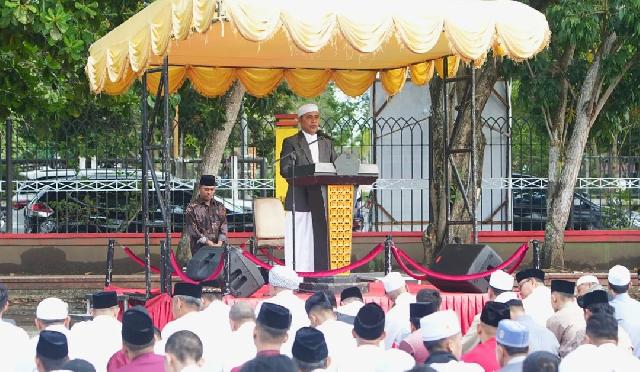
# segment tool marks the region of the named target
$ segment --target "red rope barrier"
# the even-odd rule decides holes
[[[141,259],[135,255],[135,254],[130,248],[125,246],[123,249],[126,255],[128,256],[135,262],[139,265],[143,267],[145,267],[145,261]],[[160,273],[160,269],[152,265],[151,264],[150,269],[153,273]]]
[[[525,243],[519,247],[514,254],[501,264],[494,268],[480,273],[464,275],[449,275],[433,271],[423,267],[415,261],[405,252],[394,245],[392,248],[392,252],[401,268],[409,275],[419,280],[423,280],[429,277],[442,280],[455,281],[475,280],[485,277],[497,270],[502,270],[512,264],[517,263],[509,272],[513,272],[523,260],[529,244]],[[414,273],[409,269],[404,261],[424,275],[424,277]]]
[[[259,249],[260,253],[264,256],[269,260],[274,262],[275,264],[280,265],[284,265],[284,262],[276,257],[268,251],[269,250],[263,247],[262,247],[260,248]]]
[[[340,268],[319,272],[298,272],[299,277],[304,277],[317,278],[331,276],[356,269],[371,261],[374,258],[384,249],[384,245],[381,243],[375,247],[365,256],[359,260],[346,266]],[[250,253],[245,251],[242,254],[248,259],[255,264],[268,270],[270,270],[273,266],[262,261]]]

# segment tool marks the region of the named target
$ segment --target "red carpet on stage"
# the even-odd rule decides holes
[[[488,298],[486,294],[458,293],[442,293],[442,305],[441,309],[451,309],[457,313],[461,321],[461,326],[463,334],[465,334],[470,325],[474,316],[481,311]],[[166,323],[173,319],[171,312],[171,298],[166,294],[161,294],[147,301],[146,306],[153,320],[156,327],[162,329]],[[378,282],[374,282],[369,285],[369,292],[363,295],[365,302],[377,302],[386,312],[390,307],[390,303],[384,294],[383,284]],[[268,299],[268,286],[265,285],[250,297],[246,298],[236,298],[232,296],[226,296],[224,299],[226,303],[231,304],[240,301],[248,302],[255,307],[258,302]],[[424,288],[434,288],[433,286],[408,283],[409,291],[414,294]],[[298,293],[299,297],[305,299],[311,294],[303,293]]]

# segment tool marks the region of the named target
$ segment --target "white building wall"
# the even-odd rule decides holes
[[[428,189],[429,167],[429,116],[431,103],[428,86],[415,86],[408,81],[402,91],[390,99],[378,81],[370,90],[372,116],[377,112],[377,142],[374,149],[381,179],[403,179],[393,190],[389,189],[380,190],[377,195],[378,209],[377,219],[381,230],[408,231],[417,231],[425,229],[429,219],[429,194]],[[483,165],[483,176],[493,178],[508,177],[509,164],[508,137],[504,134],[485,126],[483,130],[487,145],[485,149]],[[478,221],[490,221],[511,220],[508,205],[504,203],[508,193],[501,190],[485,190],[480,199],[477,212]],[[491,96],[483,112],[483,118],[501,118],[495,122],[489,119],[494,129],[500,127],[506,134],[507,130],[508,105],[502,101],[507,99],[505,82],[497,83],[495,89],[504,100],[499,99],[495,94]],[[479,226],[484,230],[504,230],[508,225],[486,223]]]

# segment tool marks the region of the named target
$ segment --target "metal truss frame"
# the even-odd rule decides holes
[[[463,183],[461,174],[453,157],[458,154],[469,154],[468,161],[469,183],[474,190],[476,186],[475,172],[476,168],[476,141],[475,137],[476,127],[476,100],[475,67],[471,66],[471,76],[448,78],[448,58],[443,58],[443,83],[444,137],[443,146],[444,158],[445,204],[445,210],[446,222],[444,244],[449,244],[451,226],[458,225],[472,225],[472,240],[474,244],[478,242],[478,233],[476,213],[476,200],[475,195],[469,201],[467,188]],[[471,119],[472,123],[470,147],[456,148],[452,145],[459,134],[462,124],[462,116],[458,115],[450,131],[449,124],[449,104],[448,99],[451,82],[468,81],[462,102],[458,102],[458,106],[464,106],[470,99]],[[461,194],[468,219],[455,220],[451,219],[452,194],[457,192]]]

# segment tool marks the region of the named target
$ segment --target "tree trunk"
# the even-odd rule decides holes
[[[616,39],[616,34],[610,34],[604,41],[582,83],[575,105],[575,118],[572,132],[565,147],[561,147],[567,135],[560,136],[558,144],[551,143],[549,162],[550,181],[548,192],[547,221],[545,231],[545,240],[543,249],[545,253],[545,267],[564,268],[564,230],[567,224],[570,212],[573,207],[573,195],[584,151],[590,130],[601,108],[608,97],[604,97],[603,103],[598,91],[602,88],[602,61],[610,52]],[[566,124],[559,126],[555,126],[556,130],[561,129],[567,134]],[[609,96],[617,83],[607,89]],[[564,116],[558,116],[555,121],[564,120]]]
[[[232,130],[236,123],[246,89],[238,80],[225,95],[225,121],[222,128],[219,130],[212,131],[207,140],[201,156],[202,160],[196,175],[196,181],[203,174],[208,174],[217,175],[227,142]],[[191,255],[189,237],[184,230],[175,254],[181,262],[187,262]],[[191,201],[196,200],[198,187],[197,182],[194,185],[194,190]]]

